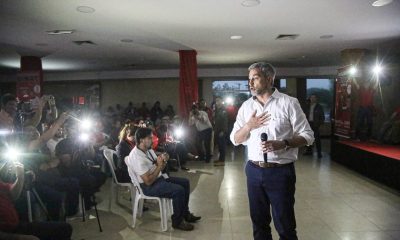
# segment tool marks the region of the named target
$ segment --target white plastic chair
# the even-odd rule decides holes
[[[141,217],[143,213],[143,203],[144,199],[153,200],[154,200],[158,201],[160,210],[161,226],[161,230],[163,231],[167,231],[168,229],[168,219],[173,212],[172,198],[163,198],[148,196],[144,194],[142,190],[139,182],[136,176],[134,175],[135,176],[131,176],[132,182],[136,190],[135,196],[133,196],[133,189],[131,190],[132,202],[133,217],[132,220],[132,228],[134,228],[135,227],[137,215]],[[127,156],[125,159],[125,163],[127,163]]]
[[[111,182],[110,187],[109,207],[109,212],[111,209],[112,201],[115,190],[117,190],[116,193],[116,201],[118,204],[118,186],[125,187],[127,187],[132,191],[131,189],[132,185],[131,183],[120,183],[117,178],[115,172],[116,167],[114,163],[113,158],[114,154],[117,152],[111,149],[105,148],[103,151],[103,153],[105,157],[110,168],[110,170],[112,174],[113,179]]]

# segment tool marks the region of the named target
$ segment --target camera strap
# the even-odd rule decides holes
[[[144,153],[146,157],[146,159],[147,159],[153,163],[154,164],[156,163],[156,159],[154,159],[154,158],[150,152],[148,151],[146,152],[139,148],[138,149]]]

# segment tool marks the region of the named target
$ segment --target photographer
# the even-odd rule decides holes
[[[179,158],[181,169],[186,171],[190,170],[190,169],[186,167],[186,163],[187,159],[196,159],[197,156],[194,155],[188,152],[187,148],[184,142],[182,141],[178,141],[174,140],[174,136],[172,127],[167,123],[164,123],[157,128],[157,133],[159,140],[159,146],[157,150],[160,151],[164,151],[174,158]]]
[[[0,232],[0,238],[5,237],[8,239],[36,239],[32,235],[37,237],[42,240],[48,240],[52,239],[65,240],[71,239],[72,232],[72,228],[69,224],[62,222],[37,222],[31,223],[21,222],[14,205],[13,201],[18,199],[24,187],[24,167],[21,163],[9,161],[3,161],[0,165]],[[16,179],[14,183],[5,183],[2,179],[4,175],[8,174],[7,170],[16,173]]]
[[[188,203],[189,205],[190,186],[189,182],[186,178],[169,177],[161,173],[165,167],[169,158],[168,154],[163,154],[156,156],[155,152],[151,149],[153,136],[151,128],[139,128],[135,134],[135,139],[137,144],[130,154],[126,161],[131,178],[136,177],[141,185],[144,195],[166,198],[171,198],[173,202],[173,210],[174,214],[171,216],[173,228],[186,231],[190,231],[194,229],[194,227],[191,223],[198,221],[201,217],[194,216],[189,210]]]
[[[0,128],[10,129],[8,130],[20,129],[25,126],[32,126],[37,127],[42,119],[42,114],[44,106],[48,101],[49,105],[51,114],[55,119],[57,115],[57,111],[55,107],[54,97],[50,97],[46,95],[42,96],[38,101],[36,109],[32,109],[31,104],[28,108],[29,113],[22,109],[18,113],[18,103],[16,97],[13,95],[8,93],[3,95],[1,99],[0,124]],[[33,110],[33,116],[25,119],[25,115],[30,114],[32,110]],[[21,103],[20,107],[23,108],[23,103]]]
[[[205,160],[206,163],[209,163],[211,159],[211,148],[212,130],[212,126],[207,113],[198,109],[197,105],[193,105],[189,117],[189,125],[191,126],[195,125],[199,142],[198,143],[198,151],[200,154],[200,158]],[[204,143],[205,152],[205,154],[203,150],[203,145]]]
[[[36,153],[33,158],[36,158],[32,162],[33,167],[36,177],[36,181],[32,182],[34,187],[45,204],[49,214],[50,219],[55,220],[61,220],[60,215],[60,210],[64,201],[64,193],[66,193],[66,215],[69,216],[74,215],[77,211],[78,203],[79,187],[78,180],[73,178],[63,178],[58,170],[59,160],[58,158],[52,158],[46,147],[45,143],[54,136],[62,126],[68,117],[68,114],[64,113],[54,122],[51,128],[45,131],[41,136],[35,127],[25,127],[23,132],[24,139],[27,143],[27,153]]]
[[[102,172],[93,163],[94,153],[93,146],[89,143],[82,142],[75,137],[68,137],[58,143],[55,150],[56,155],[60,162],[59,168],[61,175],[65,178],[75,178],[79,180],[80,187],[85,203],[85,208],[90,209],[95,203],[92,197],[93,197],[94,193],[99,191],[100,187],[105,183],[107,176]]]

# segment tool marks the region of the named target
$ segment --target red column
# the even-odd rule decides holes
[[[27,101],[36,97],[40,97],[42,95],[43,75],[42,65],[41,58],[33,56],[22,56],[20,62],[20,71],[17,75],[16,94],[20,100]]]
[[[183,117],[187,117],[191,107],[193,103],[198,101],[198,90],[197,67],[197,62],[196,58],[197,52],[194,50],[179,50],[180,62],[180,73],[179,96],[179,102],[180,112]]]

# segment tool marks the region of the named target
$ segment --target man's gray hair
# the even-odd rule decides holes
[[[251,64],[248,69],[248,71],[250,71],[254,69],[258,69],[263,73],[265,77],[272,77],[274,80],[276,72],[274,67],[270,64],[265,62],[257,62],[252,64]]]

